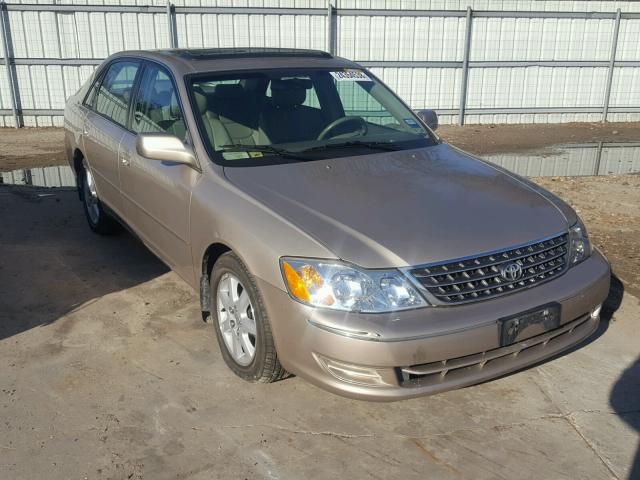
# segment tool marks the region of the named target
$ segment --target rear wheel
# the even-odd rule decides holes
[[[284,378],[288,375],[279,362],[269,323],[261,296],[253,278],[246,267],[236,255],[229,251],[220,257],[214,266],[211,277],[212,318],[218,342],[225,362],[234,373],[245,380],[253,382],[268,383]]]
[[[80,182],[81,194],[84,209],[87,220],[90,227],[95,233],[106,235],[117,233],[120,228],[119,224],[104,209],[97,195],[94,178],[85,160],[79,176]]]

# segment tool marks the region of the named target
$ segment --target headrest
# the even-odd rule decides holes
[[[291,79],[289,80],[272,80],[271,84],[272,100],[276,107],[287,108],[303,104],[306,99],[306,89],[311,88],[311,80],[295,79]]]
[[[214,92],[214,96],[218,99],[235,99],[243,97],[246,94],[241,84],[235,84],[219,84],[215,86]]]
[[[208,103],[206,94],[203,89],[199,86],[195,86],[193,92],[194,90],[194,95],[199,113],[204,114],[207,110]]]

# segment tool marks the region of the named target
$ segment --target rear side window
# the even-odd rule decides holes
[[[178,94],[171,78],[165,69],[156,65],[150,65],[145,68],[141,81],[135,106],[132,127],[133,131],[140,133],[162,132],[174,135],[184,141],[186,134],[186,128],[182,111],[178,98]]]
[[[102,79],[102,75],[99,75],[93,82],[88,93],[87,94],[84,103],[87,107],[94,108],[96,96],[100,83]]]
[[[97,112],[111,119],[122,126],[126,126],[127,122],[127,116],[129,103],[133,86],[139,67],[139,62],[126,60],[114,62],[108,69],[98,90],[94,103],[94,107]]]

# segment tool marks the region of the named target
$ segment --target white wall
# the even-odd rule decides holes
[[[487,109],[481,114],[467,113],[465,123],[509,123],[599,121],[601,113],[541,113],[495,114],[490,111],[495,108],[582,107],[602,107],[608,71],[606,64],[594,67],[560,66],[492,67],[470,68],[468,79],[467,109]],[[166,13],[62,12],[9,11],[14,58],[100,59],[123,49],[165,48],[169,46],[169,31]],[[470,61],[609,61],[614,21],[610,19],[473,18]],[[465,17],[409,17],[390,12],[384,16],[337,16],[337,54],[358,61],[462,61],[464,47]],[[327,49],[326,18],[324,14],[308,15],[218,14],[180,13],[175,16],[180,47],[255,46]],[[434,108],[452,111],[441,116],[441,123],[456,122],[462,79],[462,69],[418,66],[391,66],[372,67],[372,71],[392,87],[414,108]],[[476,10],[594,11],[613,12],[618,8],[625,12],[640,12],[640,2],[622,1],[410,0],[338,0],[337,8],[439,9],[464,10],[469,6]],[[22,109],[63,109],[66,96],[76,91],[96,66],[15,65]],[[610,106],[615,107],[640,107],[640,66],[625,66],[614,69]],[[175,0],[175,5],[240,7],[327,8],[326,0]],[[620,26],[617,60],[640,62],[640,19],[623,19]],[[2,65],[0,75],[0,125],[12,125],[9,85]],[[165,1],[117,0],[58,0],[56,4],[166,5]],[[26,126],[61,125],[61,117],[24,115]],[[609,113],[609,121],[639,121],[640,113],[615,113]],[[9,0],[8,3],[53,3],[45,0]]]

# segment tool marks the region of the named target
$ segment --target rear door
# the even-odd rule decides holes
[[[126,128],[131,95],[140,67],[140,61],[133,59],[123,59],[112,62],[107,68],[104,74],[98,79],[85,104],[88,108],[88,112],[85,118],[83,133],[83,144],[85,157],[95,180],[98,196],[103,202],[120,215],[122,211],[118,165],[118,158],[119,146]]]
[[[183,277],[192,279],[193,275],[189,233],[189,210],[192,187],[201,175],[189,166],[172,162],[146,159],[136,153],[137,134],[150,133],[164,133],[175,136],[186,143],[189,139],[179,95],[171,75],[164,67],[152,62],[146,62],[132,107],[131,130],[124,133],[120,149],[120,181],[125,218],[138,235],[167,263]]]

